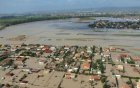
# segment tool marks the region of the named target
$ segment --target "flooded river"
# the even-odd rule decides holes
[[[140,47],[140,31],[136,30],[121,30],[103,29],[96,29],[96,30],[88,28],[88,24],[94,22],[93,20],[88,20],[84,22],[80,22],[78,18],[74,18],[76,19],[57,20],[47,21],[42,21],[27,23],[16,25],[8,27],[3,30],[0,31],[0,43],[5,44],[18,44],[25,43],[29,44],[34,43],[46,44],[59,45],[89,45],[87,46],[94,45],[104,46],[109,45],[117,45],[135,47]],[[22,41],[22,38],[18,40],[18,36],[22,36],[21,35],[27,36]],[[11,38],[15,38],[16,39],[11,39]],[[120,20],[119,18],[118,20]]]

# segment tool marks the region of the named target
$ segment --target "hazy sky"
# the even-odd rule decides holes
[[[60,10],[71,9],[88,8],[92,8],[109,7],[133,7],[140,6],[140,0],[0,0],[0,13],[22,13],[27,12],[42,11],[46,11],[46,12],[51,10],[55,11],[53,10]]]

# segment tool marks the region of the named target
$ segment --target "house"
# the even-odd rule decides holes
[[[99,81],[101,77],[98,75],[92,75],[94,76],[90,76],[89,79],[91,81]]]
[[[24,68],[24,64],[14,64],[18,67],[17,68],[21,69]]]
[[[76,59],[81,57],[81,54],[80,53],[76,53],[74,57],[76,58]]]
[[[121,78],[121,75],[115,75],[116,78],[119,79]]]
[[[140,70],[138,68],[134,67],[133,70],[135,72],[140,73]]]
[[[140,88],[140,82],[137,82],[137,87],[135,88]]]
[[[52,50],[51,50],[47,48],[44,50],[46,53],[52,53]]]
[[[15,61],[14,60],[14,64],[18,67],[16,68],[23,68],[24,66],[24,61],[27,59],[23,57],[24,58],[20,57],[17,57]]]
[[[87,49],[87,53],[91,54],[92,52],[92,51],[91,47],[88,47]]]
[[[32,48],[28,47],[25,47],[26,50],[30,50]]]
[[[76,67],[74,67],[73,70],[75,72],[79,69]]]
[[[113,59],[117,62],[121,61],[120,60],[120,56],[118,55],[112,55],[112,59]]]
[[[123,48],[116,48],[117,50],[115,51],[121,52],[125,52],[127,51]]]
[[[39,63],[39,65],[45,65],[46,61],[47,60],[40,60]]]
[[[64,54],[64,50],[62,50],[61,49],[60,54]]]
[[[18,49],[15,48],[11,48],[11,51],[14,52]]]
[[[111,50],[108,48],[104,48],[103,51],[105,52],[109,52]]]
[[[102,58],[102,62],[105,62],[107,60],[104,58]]]
[[[75,77],[75,74],[71,73],[66,73],[65,76],[66,79],[70,79]]]
[[[127,60],[131,60],[130,54],[129,56],[127,53],[122,53],[123,54],[120,54],[119,58],[121,63],[122,62],[127,63]]]
[[[131,59],[134,61],[140,61],[140,57],[138,56],[131,56]]]
[[[130,56],[126,53],[122,53],[121,55],[120,53],[120,58],[125,59],[130,59]]]
[[[116,68],[117,70],[122,71],[124,70],[124,66],[122,65],[117,65]]]
[[[39,48],[44,48],[46,46],[44,45],[40,45]]]
[[[74,69],[68,69],[67,71],[71,73],[73,70]]]
[[[70,49],[69,46],[65,46],[64,48],[65,50],[69,50]]]
[[[26,61],[26,58],[22,57],[17,57],[16,60],[18,62],[24,63],[22,62]]]
[[[100,70],[98,70],[97,73],[99,75],[101,75],[102,74]]]
[[[104,58],[111,58],[111,53],[109,52],[104,52],[103,55]]]
[[[30,69],[26,68],[25,68],[21,70],[25,72],[30,72]]]
[[[50,49],[53,53],[54,52],[56,51],[56,47],[50,47]]]
[[[26,81],[23,80],[19,82],[21,83],[19,84],[23,85],[27,85],[28,83],[28,81]]]
[[[121,88],[132,88],[127,84],[123,84]]]
[[[41,70],[37,69],[31,69],[31,72],[36,73],[37,73]]]
[[[108,49],[112,52],[115,52],[116,50],[116,48],[115,47],[111,47]]]
[[[89,59],[90,56],[89,53],[84,53],[84,59]]]
[[[81,65],[81,69],[85,70],[89,70],[90,68],[90,63],[86,61],[82,63],[84,64]]]

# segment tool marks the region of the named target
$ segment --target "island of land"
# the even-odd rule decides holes
[[[99,20],[101,21],[97,21],[92,24],[89,24],[89,27],[94,28],[103,28],[116,29],[130,29],[139,30],[140,28],[140,21],[131,21],[121,22],[123,21],[117,22],[112,22],[108,20]]]

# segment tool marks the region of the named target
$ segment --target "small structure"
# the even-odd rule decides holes
[[[137,87],[135,88],[140,88],[140,82],[137,82]]]
[[[92,75],[94,76],[90,76],[89,79],[91,81],[99,81],[101,77],[98,75]]]
[[[140,57],[138,56],[131,56],[131,59],[134,61],[140,61]]]
[[[91,47],[88,47],[87,49],[87,53],[91,54],[92,52],[92,51]]]
[[[123,84],[121,88],[132,88],[127,84]]]
[[[36,73],[37,73],[41,70],[37,69],[31,69],[31,72]]]
[[[39,63],[39,65],[46,65],[44,64],[48,61],[44,60],[40,60]]]
[[[116,78],[119,79],[121,78],[121,75],[115,75]]]
[[[25,81],[23,80],[19,83],[22,85],[27,85],[28,83],[28,81]]]
[[[117,70],[122,71],[124,70],[124,66],[122,65],[117,65],[116,68]]]
[[[16,62],[19,63],[25,63],[23,62],[27,59],[23,57],[18,57],[17,59],[16,57]]]
[[[24,68],[24,64],[14,64],[18,67],[17,68],[21,69]]]
[[[125,59],[130,59],[130,56],[126,53],[122,53],[121,55],[120,53],[120,58]]]
[[[54,52],[56,51],[56,47],[50,47],[49,51],[50,49],[53,53]]]
[[[51,50],[47,48],[46,50],[45,48],[45,52],[48,53],[52,53],[52,50]]]
[[[83,63],[81,66],[82,69],[85,70],[89,70],[90,69],[90,65],[89,62],[86,61],[84,62]]]
[[[23,68],[22,71],[26,72],[30,72],[30,69],[28,68]]]
[[[115,52],[116,50],[116,48],[115,47],[111,47],[108,49],[112,52]]]
[[[66,73],[65,76],[66,79],[70,79],[75,77],[75,74],[70,73]]]
[[[103,55],[103,57],[109,59],[107,58],[111,58],[111,53],[109,52],[104,52]]]
[[[80,53],[76,53],[74,57],[76,59],[80,58],[81,54]]]

